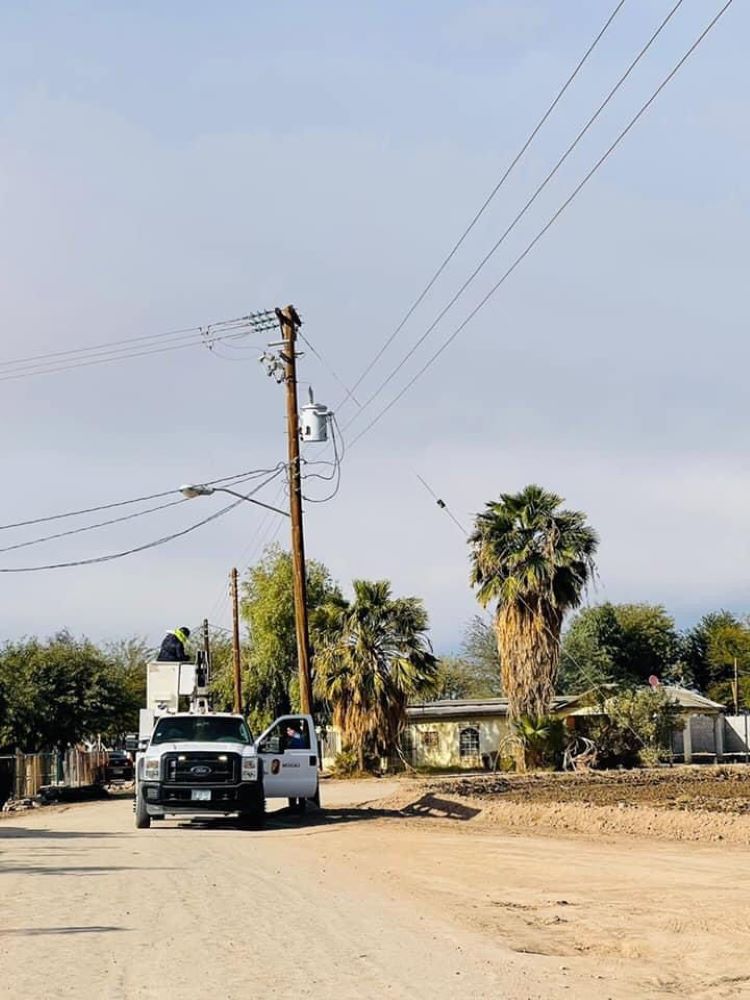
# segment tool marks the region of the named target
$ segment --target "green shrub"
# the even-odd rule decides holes
[[[603,702],[602,709],[605,715],[592,718],[587,729],[597,747],[599,765],[604,767],[619,766],[654,766],[670,757],[672,734],[683,725],[677,714],[677,708],[663,689],[637,688],[625,690]]]
[[[552,768],[559,766],[561,760],[564,732],[564,725],[561,719],[549,715],[538,718],[523,717],[514,724],[516,738],[523,754],[523,764],[525,769]]]
[[[331,771],[332,776],[336,778],[346,778],[355,776],[359,774],[359,764],[357,751],[348,749],[339,752],[334,761]]]

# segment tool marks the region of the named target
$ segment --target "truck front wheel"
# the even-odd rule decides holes
[[[135,824],[137,829],[146,829],[150,827],[151,823],[151,818],[148,814],[144,797],[142,792],[139,788],[136,793],[135,806]]]
[[[248,809],[241,814],[239,818],[239,824],[244,829],[262,829],[265,823],[265,797],[262,787],[258,786],[254,791]]]

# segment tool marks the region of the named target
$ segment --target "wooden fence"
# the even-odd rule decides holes
[[[102,751],[84,751],[72,748],[65,751],[48,753],[28,754],[21,753],[0,757],[0,807],[8,798],[23,799],[34,798],[44,786],[58,786],[77,788],[99,785],[104,782],[107,754]]]

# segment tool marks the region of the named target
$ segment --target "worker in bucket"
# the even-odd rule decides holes
[[[185,662],[189,660],[186,650],[190,634],[190,629],[184,626],[168,631],[161,644],[157,661],[180,662]]]

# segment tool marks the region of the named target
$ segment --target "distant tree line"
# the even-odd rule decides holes
[[[518,718],[535,719],[529,707],[548,704],[548,690],[574,692],[611,685],[628,688],[644,684],[650,676],[694,688],[722,703],[750,709],[750,621],[726,610],[708,613],[693,627],[681,632],[662,605],[605,603],[580,609],[584,588],[592,572],[596,537],[580,512],[560,510],[560,498],[533,486],[523,491],[489,503],[470,541],[474,583],[482,603],[495,605],[491,617],[477,615],[467,623],[458,654],[437,659],[430,644],[428,615],[420,597],[394,595],[389,581],[354,580],[349,600],[321,562],[308,560],[307,572],[317,718],[338,724],[359,765],[394,748],[405,723],[407,703],[430,699],[474,699],[510,695]],[[101,645],[63,631],[47,639],[28,638],[0,646],[0,750],[19,748],[28,752],[62,746],[99,735],[107,741],[138,727],[138,709],[145,704],[145,665],[154,652],[142,638]],[[291,556],[278,546],[270,546],[244,577],[241,600],[243,709],[258,733],[276,717],[299,708]],[[212,683],[215,707],[228,710],[233,704],[232,649],[226,633],[214,633],[212,640]]]
[[[692,627],[681,631],[663,606],[645,603],[633,604],[613,604],[608,602],[581,610],[572,619],[563,635],[560,671],[558,686],[561,691],[575,692],[610,683],[627,686],[646,683],[652,675],[661,681],[690,687],[723,704],[733,706],[735,695],[733,687],[736,663],[738,682],[737,698],[740,707],[750,708],[750,623],[747,618],[724,610],[707,613]]]
[[[145,704],[145,665],[152,652],[143,639],[131,639],[99,647],[86,638],[76,638],[65,630],[47,639],[30,638],[4,644],[0,649],[0,752],[18,749],[28,753],[64,747],[99,735],[106,741],[137,728],[138,709]]]

